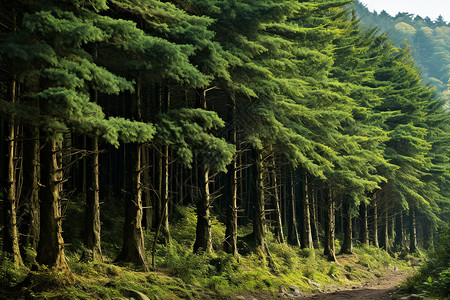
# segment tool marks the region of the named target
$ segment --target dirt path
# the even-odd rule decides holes
[[[305,297],[296,297],[290,299],[301,299],[305,300],[309,299],[314,300],[338,300],[351,299],[355,300],[359,299],[370,300],[386,300],[391,299],[397,285],[405,280],[410,274],[409,272],[401,271],[393,271],[386,275],[371,282],[369,282],[360,287],[353,287],[352,289],[344,290],[321,294],[312,295]]]

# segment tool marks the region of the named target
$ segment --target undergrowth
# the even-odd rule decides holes
[[[431,296],[438,297],[442,299],[450,299],[450,227],[442,229],[439,240],[435,248],[430,250],[425,257],[426,257],[425,262],[415,275],[409,279],[402,287],[402,291],[410,293],[425,293]]]
[[[384,251],[371,246],[355,247],[355,254],[338,256],[339,263],[329,262],[324,258],[320,250],[304,249],[276,243],[275,238],[269,233],[267,237],[270,254],[271,264],[252,252],[240,256],[238,262],[233,256],[220,251],[226,227],[214,217],[212,221],[213,244],[214,252],[207,254],[203,253],[197,254],[191,253],[195,237],[196,216],[194,208],[190,207],[177,208],[171,223],[172,242],[170,246],[157,245],[156,262],[156,270],[149,272],[135,272],[131,266],[118,266],[110,263],[118,253],[113,250],[121,247],[112,243],[113,239],[107,239],[106,244],[107,249],[104,263],[85,262],[80,260],[82,252],[68,250],[66,254],[71,272],[69,282],[60,281],[62,274],[41,269],[32,272],[33,285],[15,291],[14,297],[18,299],[26,295],[36,299],[111,299],[123,297],[132,297],[133,290],[142,292],[151,299],[196,299],[208,297],[228,299],[229,295],[255,293],[263,293],[276,296],[282,286],[286,287],[294,285],[304,292],[319,292],[331,285],[350,285],[369,280],[388,267],[408,268],[407,263],[396,260]],[[6,256],[1,254],[0,271],[0,284],[4,287],[11,287],[17,284],[30,274],[27,268],[15,270]],[[245,239],[252,230],[248,227],[241,227],[239,235],[243,247],[249,247]],[[145,242],[148,249],[153,241],[153,234],[145,233]],[[113,236],[109,230],[113,227],[106,226],[103,232],[108,237]],[[76,229],[69,233],[72,240],[76,235]],[[146,253],[150,259],[150,250]]]

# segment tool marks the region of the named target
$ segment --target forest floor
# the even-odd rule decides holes
[[[419,296],[416,298],[410,295],[396,294],[399,284],[405,281],[413,274],[413,270],[403,270],[396,268],[389,268],[381,277],[370,280],[362,284],[358,285],[342,287],[338,285],[334,286],[328,286],[320,293],[310,293],[298,295],[280,295],[278,299],[301,300],[379,300],[402,299],[423,299]],[[251,296],[237,296],[236,299],[249,300],[265,300],[274,299],[273,296],[265,295],[255,295]]]

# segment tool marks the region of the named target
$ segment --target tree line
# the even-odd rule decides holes
[[[342,235],[341,253],[351,253],[355,240],[391,251],[415,251],[418,244],[431,245],[437,228],[449,223],[449,116],[433,89],[423,83],[408,46],[398,47],[376,29],[361,27],[355,13],[346,9],[347,1],[242,0],[234,1],[205,0],[173,1],[146,0],[46,1],[21,0],[1,4],[2,23],[0,40],[1,74],[0,112],[1,122],[1,197],[3,204],[3,249],[19,268],[23,263],[23,250],[28,247],[36,250],[38,264],[66,270],[64,228],[83,223],[83,253],[87,260],[102,261],[101,207],[104,201],[124,205],[122,246],[115,259],[119,262],[130,262],[146,271],[150,268],[146,250],[154,254],[156,243],[171,244],[170,218],[177,206],[195,205],[197,218],[194,252],[213,252],[210,214],[215,213],[227,225],[222,250],[238,258],[238,227],[251,223],[253,231],[249,236],[254,251],[270,260],[266,237],[270,229],[278,241],[306,248],[323,247],[328,260],[336,260],[335,235]],[[68,204],[84,205],[85,220],[65,218]],[[144,245],[144,231],[154,232],[154,245]]]
[[[366,26],[378,26],[381,32],[387,33],[397,46],[406,41],[411,47],[412,51],[412,56],[420,69],[422,77],[434,87],[435,87],[439,96],[446,100],[446,109],[448,109],[450,104],[450,87],[449,83],[450,75],[450,45],[448,42],[450,35],[450,24],[446,22],[441,15],[434,21],[427,17],[424,18],[419,15],[415,15],[405,12],[399,13],[394,16],[390,16],[386,11],[376,12],[370,12],[364,5],[359,2],[355,2],[354,6],[356,11],[362,22]]]

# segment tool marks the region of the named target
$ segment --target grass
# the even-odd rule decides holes
[[[196,216],[193,208],[185,207],[177,210],[176,217],[171,223],[172,243],[168,248],[158,244],[156,262],[157,270],[150,272],[135,272],[131,266],[119,266],[109,263],[115,255],[112,240],[108,239],[105,263],[81,262],[79,251],[67,251],[68,262],[72,274],[62,274],[45,269],[35,270],[31,287],[9,291],[9,298],[17,298],[26,294],[36,299],[111,299],[131,296],[130,291],[135,290],[143,293],[151,299],[201,299],[209,297],[226,299],[233,295],[259,293],[276,296],[281,286],[295,285],[304,292],[315,292],[324,290],[329,286],[346,286],[364,282],[382,274],[387,267],[409,268],[408,262],[395,259],[382,250],[371,246],[355,247],[355,253],[351,255],[338,255],[339,263],[329,262],[323,257],[321,250],[304,249],[276,243],[272,235],[268,233],[268,243],[273,263],[269,266],[267,262],[252,252],[239,256],[239,263],[232,256],[220,251],[225,229],[223,224],[214,218],[212,224],[214,254],[193,254],[192,249],[195,236]],[[0,282],[3,287],[11,287],[23,280],[30,271],[26,268],[15,271],[5,256],[0,263]],[[242,242],[251,230],[247,227],[242,227],[239,233]],[[152,234],[146,234],[146,245],[150,245]],[[106,236],[113,236],[106,231]],[[244,247],[249,247],[243,242]]]

